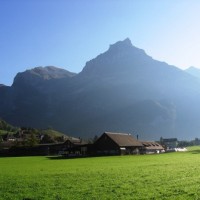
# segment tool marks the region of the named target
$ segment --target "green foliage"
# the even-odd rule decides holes
[[[5,134],[9,132],[5,130],[4,130],[0,130],[0,135],[4,135]]]
[[[41,142],[41,143],[45,144],[46,143],[55,143],[56,142],[53,136],[46,134],[45,134],[42,139]]]
[[[199,185],[200,183],[200,148],[192,147],[189,152],[172,153],[157,155],[123,156],[89,158],[75,159],[51,159],[44,157],[29,157],[7,158],[0,158],[0,164],[1,168],[0,177],[0,200],[8,200],[12,199],[17,200],[26,199],[37,200],[44,199],[53,200],[60,199],[65,200],[69,199],[84,200],[96,199],[103,200],[121,199],[148,200],[159,199],[190,200],[198,199],[200,195]]]
[[[39,142],[39,141],[36,136],[36,134],[32,133],[31,133],[29,138],[27,139],[26,144],[28,146],[34,146],[38,144]]]
[[[51,143],[64,142],[67,136],[62,133],[51,129],[47,129],[41,130],[30,127],[25,127],[17,128],[10,125],[3,120],[0,120],[0,142],[2,142],[2,137],[9,133],[9,135],[17,139],[14,141],[12,146],[34,146],[40,143],[43,144],[47,143]],[[18,133],[23,135],[20,136],[16,136]],[[40,139],[43,138],[42,140]]]

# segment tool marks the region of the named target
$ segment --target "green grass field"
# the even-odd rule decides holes
[[[26,157],[4,158],[0,158],[0,200],[37,200],[50,199],[54,200],[63,199],[76,200],[80,199],[82,200],[86,199],[90,200],[101,199],[142,199],[170,199],[179,200],[177,199],[189,200],[200,199],[200,148],[191,148],[189,152],[171,153],[156,155],[122,156],[72,159],[50,159],[46,157]]]

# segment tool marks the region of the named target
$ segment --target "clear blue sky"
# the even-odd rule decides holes
[[[87,61],[95,57],[108,49],[109,45],[129,37],[134,45],[145,50],[152,57],[184,69],[190,66],[200,67],[200,0],[0,0],[0,82],[10,86],[17,72],[21,72],[34,67],[51,65],[63,68],[75,72],[80,72]]]

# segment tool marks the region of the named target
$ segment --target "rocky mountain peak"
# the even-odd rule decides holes
[[[25,84],[23,83],[28,83],[32,84],[33,83],[34,85],[39,82],[54,79],[69,78],[74,76],[77,74],[67,71],[67,70],[52,66],[48,66],[44,67],[36,67],[17,74],[14,80],[13,86],[21,83]]]
[[[142,64],[147,62],[152,61],[152,58],[146,54],[144,50],[138,48],[132,45],[131,40],[128,38],[124,39],[126,40],[116,42],[116,43],[112,44],[106,52],[99,55],[95,58],[86,63],[86,65],[81,73],[82,74],[89,76],[93,75],[98,76],[104,74],[112,74],[117,72],[120,71],[120,73],[134,68],[134,66],[138,66]]]
[[[126,40],[115,42],[117,43],[111,44],[109,49],[119,48],[128,47],[133,47],[133,46],[130,39],[128,38],[124,39]]]

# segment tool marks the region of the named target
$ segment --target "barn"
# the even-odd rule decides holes
[[[138,154],[142,149],[143,145],[137,140],[130,135],[132,134],[122,133],[104,132],[98,139],[94,144],[94,148],[96,152],[96,155],[114,155],[133,154]]]

